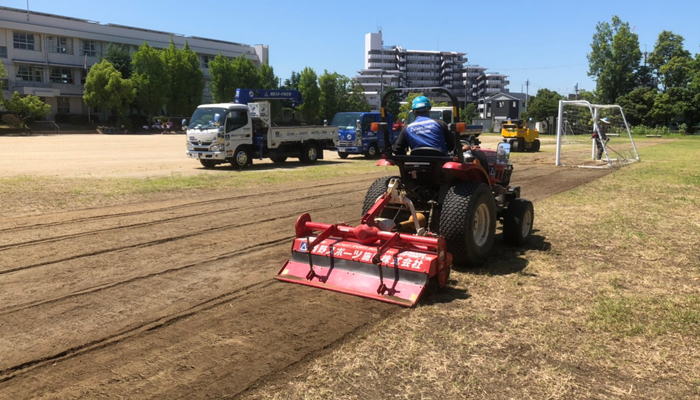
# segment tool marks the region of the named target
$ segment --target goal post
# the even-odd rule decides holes
[[[618,166],[641,160],[623,110],[621,106],[612,104],[592,104],[588,101],[578,100],[560,100],[558,110],[555,166],[574,165],[581,167],[596,168]],[[592,133],[600,131],[600,122],[604,117],[608,123],[605,128],[608,140],[598,140],[593,138]],[[603,148],[601,161],[596,160],[596,143]],[[590,145],[590,157],[588,149]]]

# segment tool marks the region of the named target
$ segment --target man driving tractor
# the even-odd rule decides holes
[[[432,106],[430,100],[424,96],[417,96],[412,103],[412,109],[416,118],[414,122],[404,127],[393,147],[393,152],[398,155],[405,155],[408,147],[413,151],[417,149],[430,149],[434,152],[442,151],[443,156],[448,153],[448,146],[446,142],[446,136],[449,131],[447,124],[441,120],[436,120],[429,118],[430,110]]]

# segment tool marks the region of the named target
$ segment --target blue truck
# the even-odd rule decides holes
[[[338,140],[337,149],[339,157],[344,159],[353,154],[362,154],[369,158],[377,158],[380,154],[380,150],[384,145],[384,139],[383,135],[371,131],[371,123],[382,121],[381,114],[377,112],[340,112],[335,115],[330,125],[338,128]],[[388,119],[390,134],[390,139],[392,143],[397,139],[399,132],[392,130],[393,122],[390,113]]]

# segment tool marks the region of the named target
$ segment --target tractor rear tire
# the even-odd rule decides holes
[[[397,178],[394,176],[387,176],[376,179],[369,188],[366,193],[365,199],[362,208],[362,216],[364,216],[375,203],[378,198],[384,194],[387,190],[388,184],[392,178]]]
[[[461,182],[449,188],[443,204],[440,217],[440,234],[444,236],[448,251],[453,255],[453,265],[461,267],[475,267],[483,263],[487,258],[493,245],[495,237],[496,215],[496,207],[492,192],[487,184],[476,182]]]
[[[300,155],[300,161],[305,164],[313,164],[317,163],[318,159],[318,154],[319,150],[317,145],[314,143],[307,143],[303,148]]]
[[[339,158],[343,159],[347,159],[348,157],[348,153],[343,152],[339,152],[338,154]]]
[[[540,150],[540,143],[539,139],[535,139],[533,143],[532,144],[531,151],[534,152],[539,152]]]
[[[505,243],[510,245],[521,246],[525,244],[529,241],[531,236],[534,218],[534,210],[532,202],[524,199],[516,199],[510,202],[503,214],[503,238]]]
[[[217,164],[217,162],[212,160],[200,159],[200,162],[202,166],[206,169],[214,169]]]

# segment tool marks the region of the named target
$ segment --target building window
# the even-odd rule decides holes
[[[55,83],[69,84],[73,84],[73,80],[72,71],[68,68],[52,68],[50,76],[50,82]]]
[[[87,74],[88,76],[89,69],[89,67],[87,70],[83,69],[82,71],[81,69],[81,76],[80,83],[83,85],[85,85]]]
[[[9,90],[9,79],[0,79],[0,83],[2,88],[2,90]]]
[[[57,113],[62,114],[70,114],[70,99],[67,97],[57,97]]]
[[[21,32],[13,32],[13,45],[15,49],[19,49],[41,51],[38,41],[35,40],[35,35],[31,33]]]
[[[72,44],[72,40],[66,37],[49,36],[47,39],[48,41],[48,51],[51,53],[69,54],[73,54]]]
[[[0,58],[7,58],[7,47],[5,46],[0,46]]]
[[[84,40],[83,42],[82,40],[82,54],[80,54],[84,56],[86,55],[92,57],[97,57],[99,52],[99,45],[97,42],[93,41]]]
[[[512,102],[512,107],[515,108],[517,107],[517,102],[515,101]]]
[[[40,68],[29,66],[22,65],[17,67],[16,79],[19,81],[23,81],[42,82],[42,72]]]
[[[502,108],[504,107],[504,103],[503,101],[499,101],[498,103],[497,101],[497,106],[498,108]]]
[[[213,60],[213,57],[203,55],[202,57],[201,55],[201,68],[209,69],[208,64],[208,63]]]

